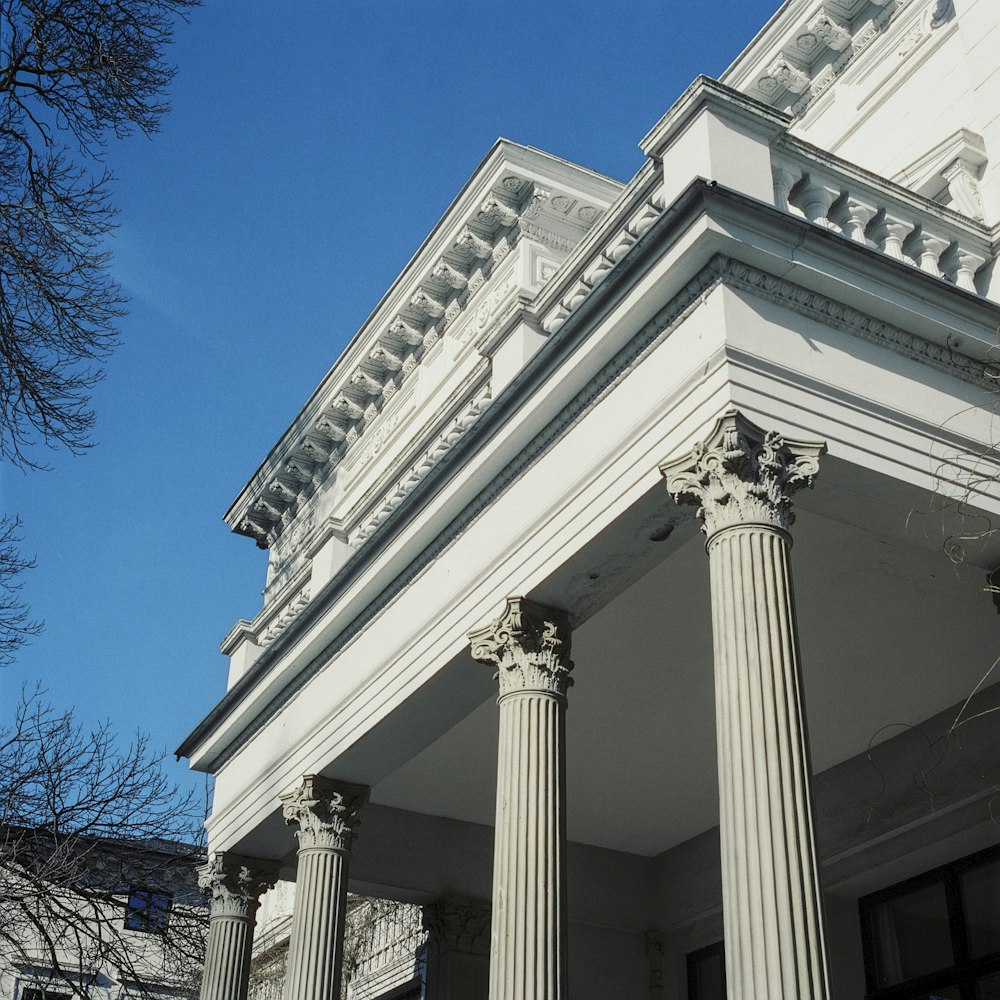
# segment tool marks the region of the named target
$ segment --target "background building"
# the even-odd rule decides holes
[[[7,1000],[57,1000],[72,997],[112,1000],[127,998],[185,998],[197,995],[207,926],[207,904],[198,887],[198,870],[206,858],[195,846],[164,841],[119,841],[6,826],[2,831],[0,877],[0,996]]]

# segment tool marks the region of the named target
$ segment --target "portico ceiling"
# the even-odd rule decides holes
[[[624,557],[641,577],[630,583],[619,538],[612,545],[596,541],[538,593],[555,604],[560,592],[578,607],[607,601],[574,631],[575,685],[568,695],[568,830],[570,840],[652,856],[718,823],[708,565],[702,538],[688,517],[663,541],[651,541],[657,525],[680,512],[664,494],[656,492],[610,531],[632,535]],[[824,770],[899,732],[899,725],[914,725],[967,696],[997,655],[996,611],[985,591],[982,566],[953,564],[942,551],[949,525],[933,496],[900,496],[898,484],[829,460],[813,493],[800,499],[794,533],[793,563],[814,771]],[[498,713],[492,697],[373,788],[373,802],[488,825],[493,823]],[[600,592],[606,578],[620,592],[610,600]],[[974,562],[988,564],[994,555],[980,551]],[[468,669],[486,671],[469,659]],[[616,564],[604,554],[618,552]]]

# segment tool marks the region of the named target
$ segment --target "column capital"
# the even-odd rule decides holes
[[[216,853],[199,871],[198,883],[200,888],[211,895],[211,916],[223,916],[250,918],[255,915],[261,893],[274,886],[278,878],[278,864],[255,860],[228,853]]]
[[[570,674],[573,664],[570,658],[571,634],[567,612],[540,605],[524,597],[508,598],[502,615],[487,625],[469,633],[473,658],[479,662],[496,665],[501,696],[520,691],[534,691],[554,694],[563,699],[572,681]]]
[[[436,942],[453,951],[474,954],[488,955],[490,947],[491,909],[489,902],[458,897],[447,897],[422,908],[422,925]]]
[[[369,787],[334,781],[317,775],[306,775],[299,786],[280,797],[284,819],[287,824],[299,826],[296,835],[300,850],[312,848],[325,848],[349,852],[355,836],[355,829],[359,824],[358,812],[368,800]]]
[[[804,487],[811,487],[819,468],[819,458],[826,450],[825,443],[790,440],[775,431],[764,431],[734,409],[719,418],[706,440],[695,445],[691,452],[660,467],[668,489],[678,503],[697,504],[703,532],[710,538],[722,529],[739,525],[759,524],[785,530],[792,524],[791,494]]]

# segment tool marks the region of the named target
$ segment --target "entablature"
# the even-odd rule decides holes
[[[453,380],[444,368],[463,361],[488,331],[509,298],[529,299],[617,196],[621,184],[528,147],[500,139],[224,517],[234,531],[254,537],[262,548],[275,547],[286,537],[286,548],[299,548],[311,516],[314,528],[334,513],[350,528],[351,512],[341,509],[358,469],[396,442],[403,451],[411,431],[418,437],[421,429],[409,427],[411,412],[434,412],[437,393],[454,394]],[[287,581],[288,573],[272,566],[272,578]]]
[[[319,390],[239,502],[259,526],[258,542],[271,548],[264,609],[256,619],[261,647],[278,636],[349,557],[374,534],[485,411],[500,388],[492,354],[512,328],[526,330],[541,343],[593,299],[595,290],[614,275],[618,283],[662,220],[681,210],[678,185],[704,176],[757,199],[780,211],[975,295],[985,291],[995,251],[990,231],[982,224],[899,185],[838,158],[789,133],[789,117],[705,77],[692,86],[642,142],[649,159],[629,185],[566,253],[540,234],[556,231],[554,215],[579,217],[580,201],[563,194],[540,196],[534,185],[527,207],[507,211],[501,221],[527,218],[531,228],[496,229],[507,250],[491,260],[474,300],[465,297],[449,322],[450,303],[436,319],[427,308],[412,365],[384,365],[385,382],[377,399],[372,371],[353,368],[354,345],[334,369],[325,397]],[[389,297],[362,333],[378,342],[368,353],[387,349],[379,331],[400,298],[420,298],[412,283],[395,298]],[[724,148],[715,147],[711,129],[698,128],[705,118],[725,123]],[[302,456],[330,426],[344,439],[322,438],[320,455]],[[514,175],[506,163],[492,173],[490,191]],[[346,395],[360,386],[370,396],[366,409]],[[432,270],[446,271],[438,246],[434,248]],[[469,228],[460,215],[447,236]],[[327,543],[328,528],[336,521],[338,541]],[[472,202],[477,212],[486,201],[479,190]],[[416,331],[418,319],[411,310],[405,321]]]

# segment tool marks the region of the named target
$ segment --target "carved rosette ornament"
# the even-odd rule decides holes
[[[335,782],[316,775],[306,775],[300,785],[292,791],[281,796],[283,816],[287,824],[299,826],[296,832],[300,852],[311,848],[328,849],[350,852],[359,822],[358,813],[368,799],[368,787]]]
[[[528,691],[551,693],[564,701],[573,680],[569,675],[574,666],[569,656],[571,639],[568,617],[565,612],[543,606],[525,598],[508,598],[503,614],[488,625],[469,634],[473,658],[479,662],[496,665],[501,698],[512,693]]]
[[[261,894],[274,886],[277,880],[277,866],[261,862],[253,862],[240,856],[218,853],[200,870],[198,880],[199,888],[211,896],[211,915],[250,919],[255,915]]]
[[[773,431],[765,432],[734,410],[721,416],[706,441],[697,444],[689,454],[661,467],[669,491],[678,503],[697,503],[703,531],[710,538],[725,528],[752,524],[763,525],[786,531],[794,521],[790,498],[795,491],[812,485],[819,468],[819,457],[827,450],[823,443],[792,441]]]

